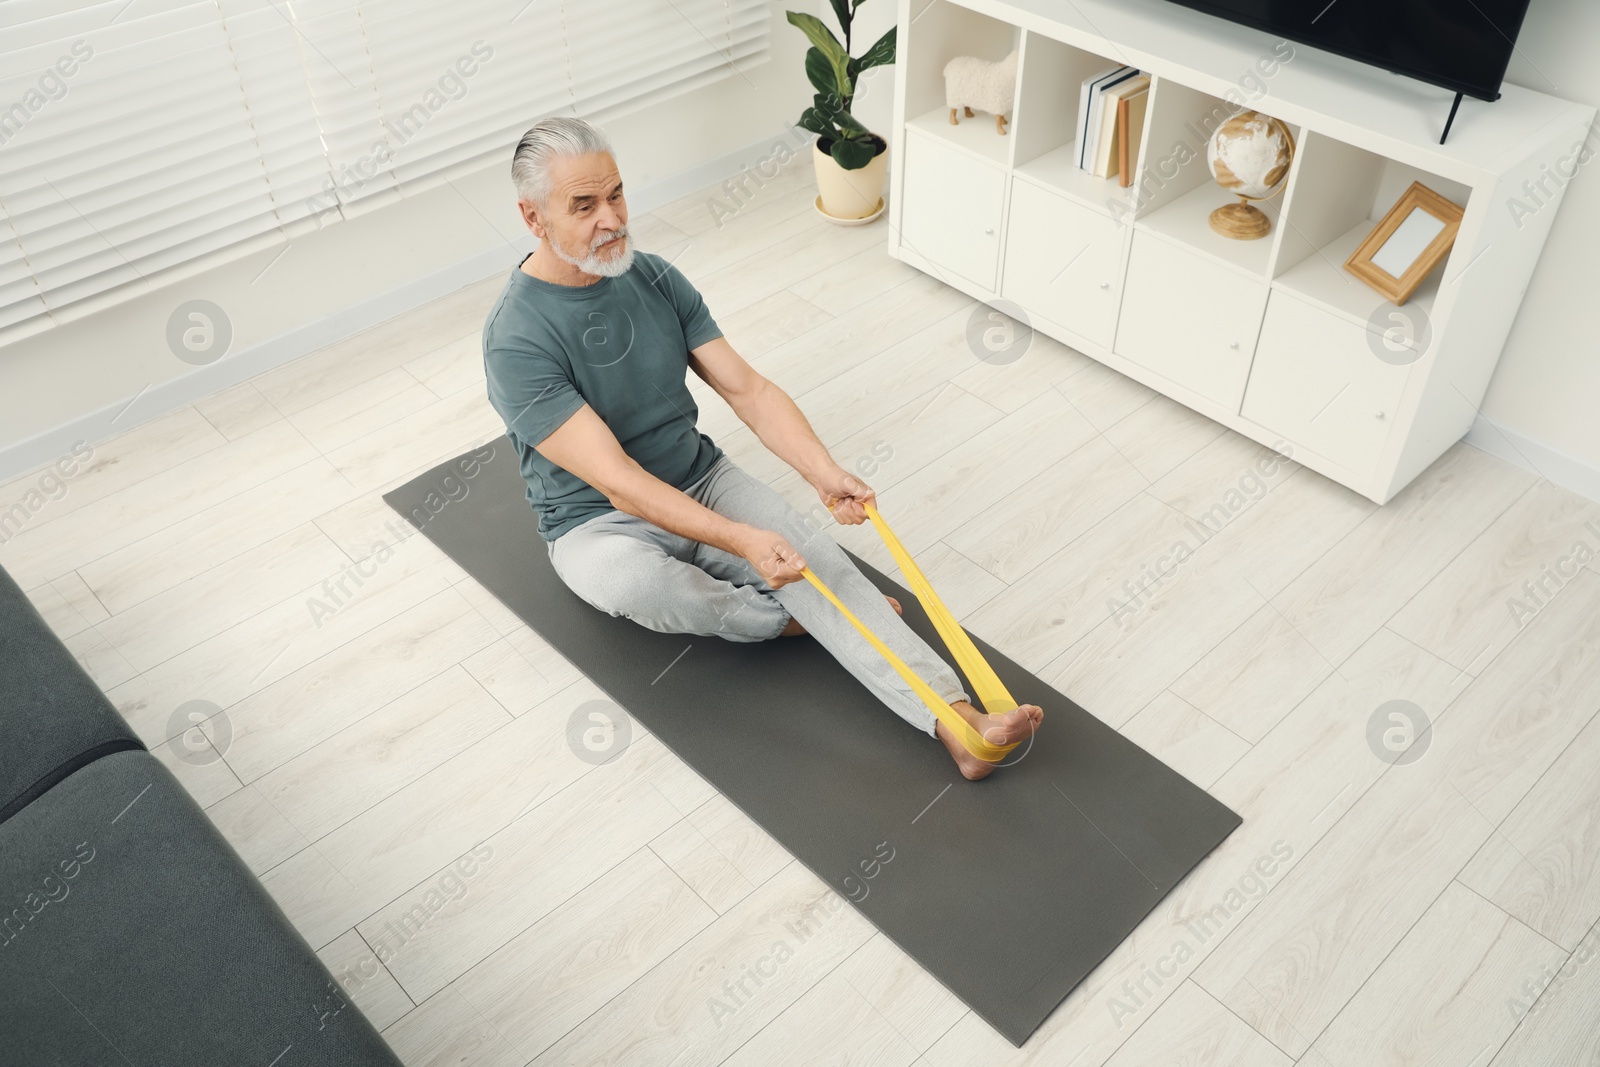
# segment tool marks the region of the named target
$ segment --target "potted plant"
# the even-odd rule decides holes
[[[864,70],[894,62],[897,27],[892,27],[859,58],[850,55],[851,30],[855,12],[864,0],[830,0],[844,35],[843,45],[817,16],[787,10],[786,19],[802,31],[812,43],[805,56],[805,72],[816,91],[813,104],[804,111],[797,124],[819,136],[814,144],[813,156],[823,214],[842,221],[864,219],[879,213],[887,165],[888,142],[882,137],[869,131],[849,111],[860,75]]]

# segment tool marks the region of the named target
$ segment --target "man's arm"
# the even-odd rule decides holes
[[[831,485],[845,472],[833,459],[799,408],[785,391],[755,370],[734,350],[725,337],[719,337],[691,351],[690,367],[717,392],[768,449],[795,469],[807,482],[820,489],[824,483]]]
[[[664,529],[745,557],[751,536],[759,532],[755,527],[723,517],[674,487],[653,476],[627,454],[605,423],[587,402],[534,447],[542,455],[603,493],[614,507],[647,520]]]

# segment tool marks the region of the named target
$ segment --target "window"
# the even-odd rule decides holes
[[[30,335],[317,228],[369,211],[498,161],[507,167],[519,134],[542,116],[577,114],[599,123],[767,62],[769,9],[765,0],[216,0],[8,0],[0,6],[0,237],[0,343]]]

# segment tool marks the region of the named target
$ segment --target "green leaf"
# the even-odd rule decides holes
[[[892,27],[860,57],[858,70],[864,70],[872,67],[890,64],[895,61],[897,26]]]
[[[852,95],[851,83],[846,67],[848,58],[842,46],[830,29],[815,16],[805,13],[786,11],[787,21],[799,28],[823,55],[832,67],[838,89],[843,96]]]
[[[841,128],[851,134],[862,136],[869,134],[867,129],[847,111],[840,110],[834,118]]]
[[[812,108],[807,108],[802,114],[797,124],[810,132],[823,136],[831,137],[835,136],[835,128],[828,119]]]
[[[830,155],[843,168],[848,170],[859,169],[866,166],[875,155],[875,146],[872,142],[840,139],[833,142],[830,149]]]
[[[850,8],[848,0],[832,0],[832,6],[841,28],[845,35],[849,36],[853,13]]]
[[[806,13],[787,11],[786,18],[791,24],[802,30],[810,41],[830,59],[844,55],[844,48],[832,31],[815,16]]]
[[[819,93],[838,95],[839,89],[835,82],[835,71],[833,66],[820,50],[814,46],[807,49],[805,57],[805,69],[808,79]]]
[[[838,95],[831,94],[815,94],[813,101],[813,109],[833,120],[846,112]]]

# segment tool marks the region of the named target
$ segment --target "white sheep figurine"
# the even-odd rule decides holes
[[[964,108],[966,117],[974,117],[973,107],[994,114],[999,135],[1007,132],[1005,114],[1011,111],[1015,102],[1018,50],[1014,47],[1006,57],[998,61],[990,61],[971,56],[960,56],[950,59],[943,69],[946,89],[946,102],[950,110],[950,124],[958,124],[957,109]]]

